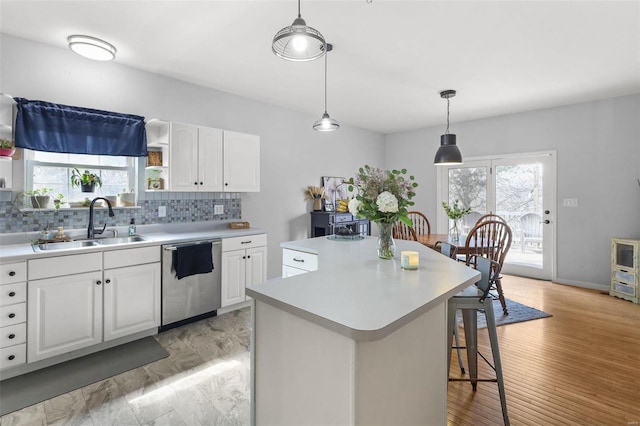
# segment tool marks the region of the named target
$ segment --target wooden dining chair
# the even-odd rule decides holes
[[[477,219],[476,223],[483,221],[490,220],[498,220],[506,223],[506,221],[503,217],[498,215],[491,212],[489,213],[481,216]]]
[[[398,221],[392,225],[392,237],[395,239],[409,240],[413,241],[417,241],[417,236],[414,228],[409,226],[403,222]]]
[[[431,235],[431,226],[429,221],[426,216],[422,213],[417,211],[409,211],[408,214],[409,219],[411,219],[413,223],[413,229],[417,235]]]
[[[468,265],[471,255],[476,255],[484,257],[497,262],[502,270],[502,268],[507,254],[511,246],[512,238],[512,231],[508,224],[502,219],[488,219],[479,221],[469,233],[466,238],[465,245],[466,260]],[[496,290],[497,296],[502,306],[504,315],[508,315],[508,311],[501,283],[501,277],[499,275],[492,283],[492,289]]]

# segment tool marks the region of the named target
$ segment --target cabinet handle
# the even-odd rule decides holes
[[[253,241],[251,240],[247,241],[242,241],[241,244],[249,244]]]
[[[247,258],[250,258],[252,256],[248,255]]]
[[[225,186],[228,186],[228,183],[225,183]]]
[[[246,256],[241,257],[244,259],[246,259]]]
[[[13,297],[15,296],[15,292],[11,291],[11,293],[10,291],[8,295],[9,297]]]
[[[16,272],[14,271],[10,271],[9,273],[9,277],[10,276],[12,277],[16,275]]]
[[[197,187],[198,183],[199,182],[194,182],[194,186],[195,184]]]
[[[13,355],[9,355],[8,358],[9,361],[11,361],[15,359],[15,356]]]
[[[107,284],[111,283],[111,280],[110,279],[106,279],[105,282]]]
[[[10,318],[14,318],[16,315],[15,313],[11,313],[7,316]]]
[[[293,258],[294,261],[297,262],[304,263],[304,259],[297,258]]]
[[[203,185],[203,182],[198,183],[201,185]]]
[[[15,334],[11,334],[7,337],[10,339],[14,339],[15,338]]]
[[[96,283],[96,285],[100,285],[103,283],[99,280],[97,280]]]

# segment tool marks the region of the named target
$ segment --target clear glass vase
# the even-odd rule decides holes
[[[396,249],[394,241],[392,237],[392,231],[393,223],[379,222],[375,222],[378,226],[379,230],[379,236],[377,246],[378,257],[382,259],[391,259],[394,257]]]
[[[450,228],[449,233],[449,238],[451,242],[459,242],[460,239],[461,219],[454,219],[453,222],[453,226]]]

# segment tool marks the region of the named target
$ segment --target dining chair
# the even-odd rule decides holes
[[[408,211],[408,217],[412,220],[413,224],[413,228],[417,235],[431,235],[431,226],[429,221],[426,216],[422,213],[417,211]]]
[[[456,316],[458,310],[462,310],[465,335],[465,347],[461,347],[456,341],[456,346],[449,349],[447,361],[449,382],[460,381],[470,381],[473,391],[477,391],[477,382],[497,382],[504,424],[509,424],[504,384],[492,298],[490,296],[491,282],[497,278],[501,267],[497,262],[478,255],[470,255],[468,264],[476,269],[481,273],[481,277],[475,286],[470,286],[449,299],[448,303],[447,324],[449,336],[458,330]],[[487,329],[489,336],[493,365],[478,351],[477,336],[477,311],[483,312],[486,318]],[[466,348],[469,372],[469,378],[453,378],[449,376],[451,360],[451,352],[455,347],[457,351]],[[478,378],[478,371],[477,367],[478,355],[495,371],[495,378]]]
[[[393,224],[392,229],[392,237],[395,239],[409,240],[413,241],[417,241],[417,236],[414,228],[409,226],[403,222],[398,221]]]
[[[470,256],[475,254],[497,262],[502,270],[502,268],[507,254],[510,248],[512,240],[512,232],[505,220],[501,219],[494,219],[480,220],[468,234],[465,243],[466,262],[468,264]],[[508,311],[501,283],[501,277],[497,276],[492,282],[492,290],[496,290],[498,299],[500,300],[504,315],[508,315]]]
[[[471,211],[463,217],[463,232],[468,232],[469,230],[473,228],[479,219],[479,218],[483,216],[482,213],[475,211]]]
[[[506,223],[507,222],[503,217],[498,215],[491,212],[480,216],[475,223],[488,220],[498,220]]]

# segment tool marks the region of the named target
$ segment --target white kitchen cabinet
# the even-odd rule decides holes
[[[224,130],[224,191],[229,192],[260,192],[260,140],[259,136],[229,131]]]
[[[18,262],[9,264],[0,265],[0,348],[0,370],[17,366],[26,362],[26,279],[26,262]]]
[[[226,238],[222,240],[222,273],[221,306],[225,307],[245,301],[245,287],[266,282],[267,270],[267,237],[264,233],[245,237]]]
[[[28,260],[29,279],[27,359],[29,363],[158,327],[160,323],[160,247],[148,247],[112,250],[101,253],[92,253]]]
[[[169,143],[169,188],[173,191],[198,191],[221,192],[223,188],[222,181],[223,159],[223,130],[180,123],[171,123],[171,131]]]
[[[317,270],[318,268],[318,257],[316,254],[284,248],[283,251],[283,256],[282,277],[285,278]]]
[[[28,333],[27,356],[28,362],[37,361],[93,345],[102,342],[102,270],[77,274],[28,281]]]

